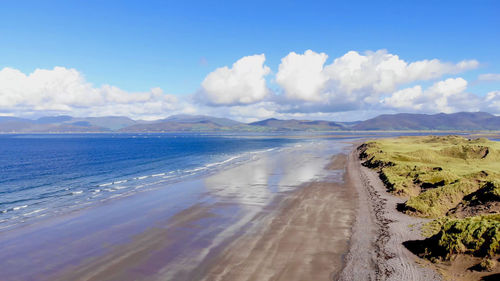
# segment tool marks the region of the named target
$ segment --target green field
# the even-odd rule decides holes
[[[438,225],[428,242],[432,242],[433,255],[448,258],[453,254],[463,253],[476,255],[489,256],[499,253],[498,245],[500,237],[500,216],[496,215],[500,209],[500,143],[483,138],[471,139],[455,136],[426,136],[422,137],[403,137],[377,140],[366,142],[358,148],[364,165],[377,170],[388,191],[398,196],[409,198],[399,209],[408,214],[423,217],[439,219],[433,225]]]

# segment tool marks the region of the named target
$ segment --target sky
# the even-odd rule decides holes
[[[49,115],[96,116],[121,115],[137,119],[156,119],[175,114],[203,114],[249,121],[270,118],[322,119],[348,121],[370,118],[379,114],[405,112],[430,113],[468,111],[484,111],[500,115],[500,2],[483,0],[469,1],[226,1],[131,1],[81,0],[47,1],[2,0],[0,12],[0,115],[34,118]]]

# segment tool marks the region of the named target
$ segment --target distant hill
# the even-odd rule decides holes
[[[110,130],[116,130],[136,124],[139,122],[131,119],[127,117],[115,116],[109,116],[105,117],[90,117],[79,119],[77,120],[87,122],[92,126],[101,127],[106,128]]]
[[[273,118],[260,121],[251,123],[248,125],[255,126],[260,126],[274,129],[280,131],[327,131],[347,129],[345,126],[335,122],[318,120],[314,121],[306,120],[281,120]]]
[[[52,116],[42,117],[34,121],[35,123],[40,124],[52,124],[68,122],[73,120],[73,117],[64,115],[60,116]]]
[[[174,115],[164,119],[140,124],[136,124],[120,129],[119,132],[196,132],[204,132],[243,131],[247,132],[250,131],[262,131],[262,128],[254,127],[248,125],[237,121],[225,118],[220,118],[208,116],[196,115]]]
[[[126,117],[98,117],[76,118],[69,116],[50,116],[48,117],[44,117],[34,120],[22,118],[10,117],[0,117],[0,132],[3,133],[80,133],[103,132],[110,132],[136,123],[136,121]]]
[[[23,118],[0,116],[0,133],[94,133],[117,132],[121,133],[200,132],[275,132],[298,131],[332,131],[369,130],[373,131],[392,130],[454,130],[458,131],[489,130],[500,130],[500,118],[489,113],[479,112],[474,113],[466,112],[447,114],[442,113],[433,115],[421,114],[405,114],[381,115],[365,121],[347,122],[338,122],[319,120],[282,120],[273,118],[246,124],[231,119],[200,115],[174,115],[167,118],[153,121],[133,120],[129,118],[117,116],[99,117],[85,117],[79,118],[68,116],[54,116],[42,117],[35,120]]]
[[[219,126],[229,127],[242,125],[245,124],[234,120],[233,120],[226,118],[222,118],[200,115],[192,115],[181,114],[177,115],[173,115],[163,120],[164,121],[170,122],[187,123],[191,123],[210,122]]]
[[[447,114],[443,113],[430,115],[424,114],[410,114],[404,113],[389,115],[381,115],[371,119],[363,121],[351,127],[355,130],[444,130],[500,130],[500,117],[484,112],[461,112],[459,113]]]

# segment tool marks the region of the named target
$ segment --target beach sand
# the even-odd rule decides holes
[[[94,207],[48,219],[0,234],[0,269],[2,280],[207,280],[230,278],[240,275],[240,280],[249,278],[262,279],[331,279],[342,269],[343,255],[347,252],[351,227],[355,212],[354,190],[343,181],[346,156],[341,153],[350,147],[347,143],[336,141],[313,141],[279,151],[266,152],[253,160],[226,168],[204,177],[180,182],[166,187],[103,203]],[[234,262],[248,265],[243,268]],[[245,273],[253,271],[254,275]]]

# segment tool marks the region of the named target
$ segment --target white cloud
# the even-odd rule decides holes
[[[496,113],[500,113],[500,91],[493,91],[488,93],[485,97],[483,105],[484,110],[490,112]]]
[[[386,107],[402,110],[410,111],[437,112],[451,113],[460,110],[475,111],[479,109],[479,99],[475,96],[465,93],[467,86],[467,81],[462,78],[450,78],[443,81],[437,82],[430,87],[424,90],[419,85],[397,91],[391,95],[382,99],[381,102]]]
[[[168,111],[173,109],[178,101],[174,95],[165,95],[160,88],[152,88],[149,92],[129,93],[114,86],[106,85],[96,87],[86,81],[82,74],[76,70],[62,67],[56,67],[52,69],[37,69],[32,73],[27,75],[16,69],[6,67],[0,70],[0,112],[38,112],[69,113],[77,116],[87,114],[94,116],[115,115],[122,115],[134,117],[140,117],[150,115],[168,115]]]
[[[308,49],[303,55],[293,52],[289,53],[286,57],[282,58],[278,73],[276,75],[276,82],[285,90],[286,98],[310,101],[320,101],[322,98],[320,92],[328,79],[323,70],[323,66],[328,57],[325,53],[316,53]]]
[[[478,76],[478,80],[481,81],[500,81],[500,74],[492,73],[488,73],[486,74],[482,74]]]
[[[435,79],[447,74],[454,74],[478,67],[479,63],[474,60],[462,61],[456,64],[443,62],[436,59],[416,61],[409,63],[401,59],[396,55],[390,54],[383,50],[361,54],[355,51],[351,51],[336,59],[331,64],[324,66],[327,57],[324,53],[319,54],[309,50],[302,54],[291,53],[283,59],[276,77],[276,81],[285,91],[285,95],[292,99],[310,102],[318,102],[324,105],[331,106],[332,110],[338,110],[338,105],[356,104],[360,106],[378,101],[381,94],[395,91],[402,85],[418,81]]]
[[[437,59],[408,62],[384,50],[362,53],[350,51],[327,64],[328,55],[308,50],[301,54],[293,52],[282,58],[274,80],[280,88],[275,94],[267,87],[265,78],[272,72],[265,64],[265,54],[242,57],[231,66],[219,68],[208,74],[202,83],[200,93],[183,98],[165,94],[159,87],[148,91],[131,93],[112,85],[93,86],[78,70],[61,67],[50,69],[38,69],[29,74],[7,67],[0,70],[0,115],[43,115],[66,114],[77,116],[98,116],[121,115],[139,119],[155,119],[178,113],[203,114],[232,118],[243,121],[253,121],[273,117],[279,118],[324,119],[340,118],[346,120],[372,117],[372,113],[409,111],[428,112],[443,112],[484,110],[500,114],[500,92],[495,91],[481,97],[466,92],[467,82],[461,78],[452,78],[437,82],[425,89],[419,82],[437,79],[447,75],[459,73],[478,66],[478,61],[470,60],[455,63],[443,62]],[[490,74],[479,75],[478,80],[492,81],[499,78],[499,74]],[[362,117],[348,117],[346,115],[362,113]],[[195,102],[201,99],[204,103]]]
[[[224,67],[219,68],[207,75],[202,84],[204,98],[207,98],[208,102],[215,105],[227,105],[248,104],[261,101],[268,95],[269,91],[264,77],[270,73],[270,68],[264,65],[265,59],[265,54],[259,55],[247,56],[240,59],[233,64],[232,68]]]

